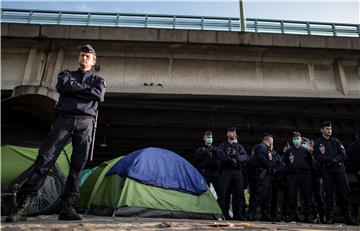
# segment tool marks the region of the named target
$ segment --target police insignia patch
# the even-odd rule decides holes
[[[323,146],[322,143],[319,147],[319,150],[321,154],[325,154],[325,146]]]
[[[272,155],[270,151],[268,154],[268,157],[271,162],[272,160]]]

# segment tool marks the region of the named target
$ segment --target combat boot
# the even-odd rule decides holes
[[[70,198],[72,197],[65,199],[63,202],[63,206],[59,214],[58,219],[61,220],[82,220],[82,216],[76,212],[72,205],[74,200],[74,198]]]
[[[335,224],[334,215],[334,213],[333,212],[329,212],[328,214],[327,212],[326,219],[326,224]]]
[[[31,203],[32,197],[30,194],[20,194],[17,199],[16,207],[15,207],[9,215],[5,218],[5,222],[11,222],[22,221],[26,221],[27,219],[27,209]]]
[[[352,214],[347,214],[345,217],[345,222],[343,222],[347,225],[359,225],[359,223],[350,215]]]

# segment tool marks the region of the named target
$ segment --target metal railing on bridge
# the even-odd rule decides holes
[[[108,13],[103,13],[99,12],[95,13],[65,11],[35,10],[1,9],[1,22],[6,23],[19,23],[36,24],[59,25],[103,26],[106,27],[125,27],[148,28],[179,29],[204,30],[227,31],[240,31],[240,22],[239,18],[212,17],[190,16],[178,15],[180,16],[153,14]],[[305,35],[338,36],[355,37],[360,37],[360,24],[325,23],[321,22],[308,22],[285,20],[257,19],[252,18],[247,18],[245,32],[268,33],[296,34]]]

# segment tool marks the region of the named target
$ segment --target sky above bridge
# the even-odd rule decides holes
[[[29,9],[55,10],[72,11],[99,12],[137,13],[152,14],[181,15],[210,16],[233,17],[239,17],[239,0],[136,0],[128,1],[122,0],[113,1],[106,0],[102,1],[96,0],[75,1],[65,0],[60,1],[52,0],[25,1],[7,0],[2,0],[2,8]],[[300,0],[287,0],[244,0],[245,16],[251,18],[276,19],[306,21],[326,22],[345,23],[360,24],[360,0]]]

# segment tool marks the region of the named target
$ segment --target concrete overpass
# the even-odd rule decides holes
[[[351,141],[356,130],[360,128],[360,38],[264,33],[157,29],[97,27],[54,25],[41,25],[2,23],[2,85],[1,89],[3,98],[27,94],[44,95],[56,100],[57,94],[54,89],[58,72],[64,69],[73,69],[77,67],[78,46],[88,43],[92,44],[97,52],[100,70],[95,72],[106,79],[108,87],[106,101],[100,109],[100,120],[96,146],[97,160],[101,161],[114,155],[145,146],[161,146],[180,152],[191,159],[191,152],[201,143],[202,131],[209,128],[215,131],[215,141],[219,142],[225,139],[225,127],[230,126],[237,126],[240,131],[239,136],[249,152],[252,144],[258,141],[264,131],[272,132],[277,138],[278,150],[289,137],[290,131],[297,129],[314,138],[318,135],[318,125],[322,119],[332,119],[335,124],[335,131],[347,144]],[[99,146],[106,139],[107,147]]]

